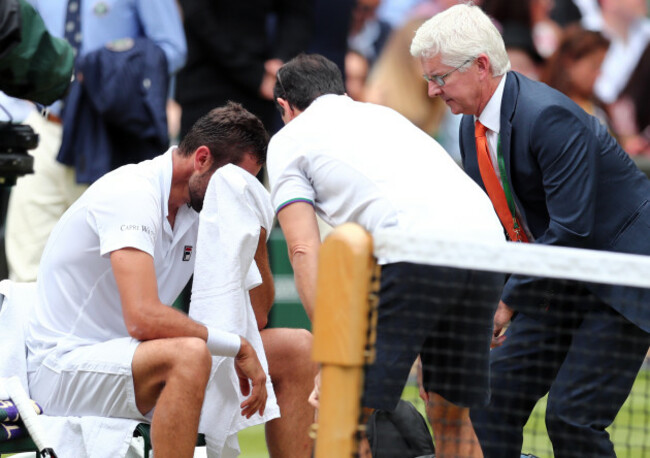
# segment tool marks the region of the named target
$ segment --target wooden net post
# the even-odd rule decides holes
[[[363,368],[374,356],[374,352],[370,350],[373,332],[369,329],[371,320],[371,291],[375,290],[378,274],[377,267],[373,254],[373,245],[371,235],[357,224],[347,223],[336,228],[326,239],[320,249],[318,277],[313,325],[314,342],[313,349],[313,359],[321,364],[320,404],[315,453],[315,458],[336,457],[350,457],[357,453],[357,437],[363,381]]]

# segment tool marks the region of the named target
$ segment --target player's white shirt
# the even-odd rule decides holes
[[[54,228],[42,256],[38,277],[39,305],[30,321],[27,342],[30,353],[28,370],[41,362],[47,353],[53,350],[60,354],[80,346],[129,336],[124,322],[120,300],[110,261],[110,252],[130,246],[150,254],[154,260],[160,300],[167,305],[173,303],[193,273],[199,214],[183,205],[176,215],[173,231],[167,219],[172,173],[172,148],[164,154],[152,160],[122,167],[104,176],[91,186],[68,210]]]
[[[436,141],[394,110],[378,105],[356,102],[346,96],[326,95],[320,97],[276,134],[270,141],[267,164],[273,204],[277,212],[286,205],[301,200],[313,203],[317,214],[332,227],[347,222],[356,222],[372,233],[381,229],[393,229],[411,233],[426,233],[442,237],[504,241],[503,229],[486,194],[462,170]],[[379,262],[396,262],[398,258]]]

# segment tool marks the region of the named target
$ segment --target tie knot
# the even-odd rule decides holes
[[[486,136],[487,128],[483,125],[477,120],[475,124],[475,136],[476,138],[480,137],[484,137]]]

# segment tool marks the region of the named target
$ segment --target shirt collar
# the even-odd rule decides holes
[[[503,75],[494,93],[479,116],[478,119],[483,125],[491,131],[498,134],[500,130],[500,117],[503,94],[507,75]]]

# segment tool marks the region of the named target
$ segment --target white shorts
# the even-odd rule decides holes
[[[30,395],[43,408],[44,414],[56,416],[94,416],[132,419],[150,422],[153,411],[145,415],[141,414],[136,405],[134,385],[131,367],[134,353],[140,342],[129,337],[125,337],[93,345],[79,347],[62,355],[55,354],[56,350],[44,360],[37,370],[28,374]]]

